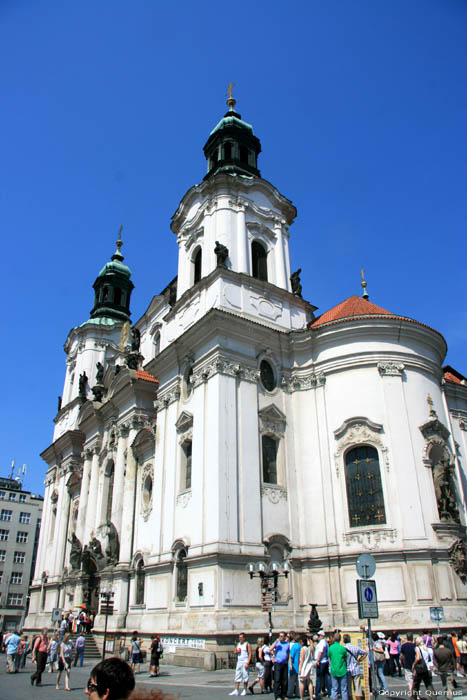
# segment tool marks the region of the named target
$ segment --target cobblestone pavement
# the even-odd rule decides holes
[[[161,676],[154,679],[150,678],[145,664],[141,673],[136,676],[137,684],[147,688],[156,687],[181,699],[205,698],[209,700],[225,700],[233,687],[234,670],[223,670],[208,672],[200,669],[161,665]],[[30,685],[30,675],[33,671],[33,665],[29,660],[25,669],[17,674],[9,674],[5,672],[6,657],[2,654],[0,658],[0,700],[30,700],[37,698],[41,700],[60,700],[84,697],[84,689],[95,662],[86,662],[83,668],[72,667],[70,686],[73,692],[68,693],[63,690],[55,691],[56,674],[43,673],[43,687],[38,687]],[[402,699],[408,696],[406,683],[403,678],[386,678],[389,689],[389,696]],[[458,698],[467,698],[467,679],[459,679]],[[441,686],[438,679],[434,677],[434,686],[436,691],[441,692]],[[63,689],[64,679],[62,675],[61,684]]]

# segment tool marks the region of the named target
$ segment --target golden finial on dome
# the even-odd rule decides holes
[[[123,225],[121,225],[118,234],[118,239],[116,243],[118,251],[120,252],[121,246],[122,248],[123,242],[121,236],[123,229]]]
[[[365,279],[365,272],[363,268],[361,270],[361,278],[362,280],[361,285],[363,289],[363,293],[362,295],[367,301],[369,297],[367,290],[366,291],[367,283]]]
[[[228,89],[226,93],[226,95],[228,98],[226,103],[231,111],[233,111],[236,103],[236,101],[233,96],[232,92],[235,85],[234,83],[230,82],[229,81]]]

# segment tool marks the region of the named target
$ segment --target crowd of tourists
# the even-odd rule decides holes
[[[299,697],[303,699],[306,693],[314,700],[327,696],[334,700],[363,699],[362,676],[365,670],[364,664],[370,665],[370,650],[374,661],[377,683],[380,693],[387,693],[386,676],[405,676],[408,694],[418,696],[422,682],[429,693],[434,692],[432,681],[433,674],[438,674],[447,698],[452,698],[456,687],[456,677],[467,676],[467,635],[458,637],[455,632],[434,637],[427,631],[420,635],[407,634],[403,637],[397,632],[387,635],[382,632],[373,633],[369,645],[367,639],[364,649],[353,643],[349,634],[343,634],[338,630],[326,633],[322,630],[314,635],[281,632],[274,641],[267,635],[258,639],[254,650],[242,632],[235,648],[236,659],[235,686],[229,696],[247,695],[247,691],[254,694],[257,685],[260,693],[274,693],[276,700]],[[249,677],[252,667],[256,673],[254,679]],[[372,684],[371,673],[367,674],[371,689]]]

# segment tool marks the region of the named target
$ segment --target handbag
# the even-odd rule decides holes
[[[385,661],[385,656],[384,652],[376,651],[374,653],[375,661],[377,662],[381,662]]]
[[[415,663],[413,668],[415,673],[418,674],[423,674],[427,672],[428,668],[422,653],[419,649],[421,656],[421,658]]]

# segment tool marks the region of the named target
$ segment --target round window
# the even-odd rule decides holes
[[[151,499],[152,494],[153,482],[151,475],[148,475],[145,480],[144,482],[143,491],[143,499],[144,505],[148,505]]]
[[[264,388],[268,391],[273,391],[276,386],[276,381],[274,372],[272,366],[266,360],[262,360],[260,364],[260,376],[261,382]]]

